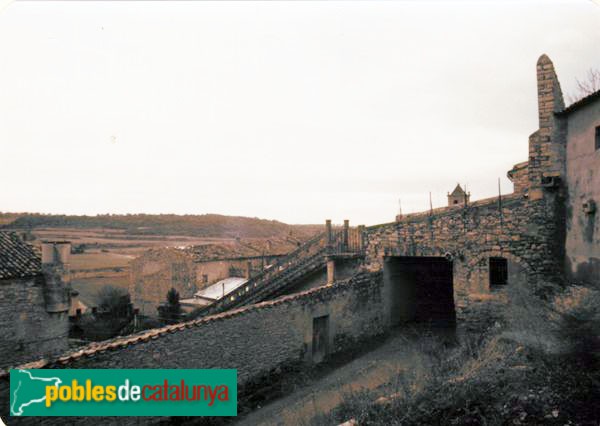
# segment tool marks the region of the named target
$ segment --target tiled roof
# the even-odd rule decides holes
[[[457,184],[457,185],[453,191],[450,195],[453,196],[460,196],[466,194],[460,185],[461,184]]]
[[[39,255],[33,247],[25,242],[14,232],[0,232],[0,280],[5,279],[23,278],[35,276],[41,273],[41,260]]]
[[[595,101],[600,99],[600,90],[599,90],[575,102],[561,111],[555,113],[558,115],[567,115],[572,112],[578,109]]]

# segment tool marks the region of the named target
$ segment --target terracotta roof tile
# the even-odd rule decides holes
[[[29,244],[20,239],[15,232],[10,232],[0,231],[0,280],[5,279],[10,279],[32,277],[41,274],[41,261],[39,253]]]

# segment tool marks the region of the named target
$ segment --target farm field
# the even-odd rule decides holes
[[[177,247],[221,242],[234,241],[233,238],[196,237],[171,235],[131,235],[122,230],[114,229],[87,229],[65,228],[42,228],[31,231],[38,245],[42,240],[67,240],[72,242],[73,246],[85,245],[85,253],[104,252],[117,253],[134,257],[151,248],[166,247]]]
[[[300,241],[308,238],[316,232],[320,232],[320,225],[287,225],[280,222],[251,218],[210,215],[199,216],[151,215],[68,216],[19,213],[0,213],[0,227],[4,230],[17,232],[28,242],[39,248],[43,241],[71,241],[72,253],[70,259],[71,287],[78,292],[80,300],[90,308],[98,305],[98,293],[105,285],[128,289],[130,277],[130,262],[148,250],[154,248],[217,245],[236,246],[259,253],[268,238],[268,246],[279,252],[290,250]],[[241,237],[245,243],[238,244]],[[207,252],[216,250],[212,246]]]
[[[91,229],[45,228],[32,230],[35,239],[32,243],[37,246],[44,240],[70,240],[74,248],[83,244],[85,248],[83,253],[72,253],[70,259],[71,281],[71,287],[79,293],[79,299],[88,307],[99,306],[98,293],[104,286],[111,286],[128,290],[129,284],[129,262],[145,251],[152,248],[200,245],[218,242],[235,241],[231,238],[205,238],[181,236],[132,236],[121,230],[109,229]]]
[[[118,270],[128,267],[130,261],[136,257],[131,254],[126,254],[111,252],[110,251],[104,252],[99,252],[95,252],[76,254],[72,254],[70,260],[70,267],[72,272],[93,270],[114,269]]]
[[[176,235],[132,235],[123,230],[106,228],[81,229],[73,228],[41,228],[31,230],[30,234],[34,239],[29,243],[39,247],[44,240],[70,241],[74,252],[70,255],[71,287],[79,293],[79,299],[88,307],[98,306],[98,293],[104,286],[112,286],[128,290],[130,277],[130,262],[144,252],[152,248],[196,246],[219,243],[236,243],[236,238],[197,237]],[[264,238],[249,238],[244,241],[264,241]]]

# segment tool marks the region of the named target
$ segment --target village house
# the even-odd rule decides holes
[[[70,289],[68,279],[68,266],[70,247],[69,242],[43,242],[41,255],[34,247],[26,243],[15,232],[0,232],[0,364],[0,368],[58,353],[68,348],[70,296]]]
[[[161,248],[148,250],[130,263],[130,281],[129,292],[133,303],[142,315],[153,317],[158,316],[157,307],[166,301],[166,294],[172,288],[178,291],[181,299],[193,299],[196,293],[220,281],[230,278],[241,278],[248,279],[265,269],[277,259],[297,247],[297,242],[284,239],[265,239],[245,240],[237,239],[232,241],[199,245],[183,249],[175,248]]]

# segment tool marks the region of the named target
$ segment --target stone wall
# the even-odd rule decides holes
[[[553,219],[557,201],[551,194],[536,201],[530,201],[522,193],[503,197],[477,201],[466,206],[436,209],[431,212],[404,216],[397,222],[367,228],[366,267],[372,271],[382,270],[385,256],[444,256],[453,260],[455,301],[459,316],[462,309],[469,303],[469,299],[490,292],[488,266],[490,257],[502,257],[508,259],[509,281],[521,280],[534,284],[556,278],[556,258],[557,244]]]
[[[513,193],[526,193],[529,188],[529,183],[528,162],[523,162],[515,165],[512,170],[507,173],[508,178],[513,182]]]
[[[274,261],[281,256],[271,256],[214,260],[198,262],[194,260],[193,255],[185,251],[167,248],[149,250],[131,262],[129,277],[129,291],[135,308],[139,308],[142,315],[157,317],[157,307],[166,300],[166,294],[171,287],[175,288],[180,294],[181,299],[193,297],[194,293],[220,280],[233,276],[246,277],[250,265],[250,274],[255,274],[261,271],[264,265]]]
[[[313,318],[329,315],[329,327],[328,344],[330,353],[338,352],[359,341],[386,332],[387,320],[383,306],[383,281],[380,273],[359,275],[351,279],[288,296],[197,320],[153,330],[93,345],[50,362],[42,361],[23,368],[228,368],[237,369],[239,383],[242,387],[253,380],[289,363],[310,362],[312,357]],[[4,419],[8,411],[8,380],[5,374],[0,379],[0,412]],[[10,424],[34,424],[39,418],[12,419]],[[66,419],[44,418],[44,424],[64,424]],[[115,424],[132,422],[136,425],[137,419],[120,418]],[[91,417],[79,421],[97,425],[98,419]],[[78,422],[74,417],[68,421]]]
[[[19,363],[28,362],[41,357],[62,352],[67,349],[68,321],[67,312],[47,313],[43,289],[43,277],[0,281],[0,368]]]
[[[530,183],[533,189],[537,189],[541,184],[542,178],[554,176],[564,177],[565,165],[565,152],[564,129],[560,121],[556,118],[554,113],[565,108],[560,84],[551,61],[546,55],[542,55],[539,59],[536,66],[538,102],[538,115],[539,129],[529,137],[529,159],[528,170]]]
[[[158,316],[157,307],[166,301],[166,294],[171,288],[175,288],[179,293],[181,299],[192,297],[199,289],[196,280],[195,266],[192,256],[180,250],[171,249],[148,250],[141,256],[133,260],[130,265],[131,270],[129,291],[134,307],[139,308],[141,314],[153,317]]]

